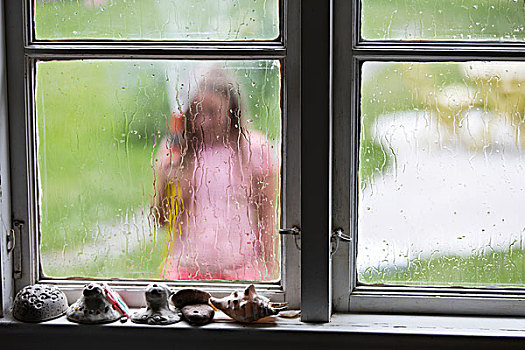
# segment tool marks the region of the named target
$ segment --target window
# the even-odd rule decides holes
[[[385,3],[363,0],[348,4],[336,3],[334,13],[334,116],[334,226],[351,235],[351,244],[340,243],[333,260],[334,309],[361,312],[387,312],[516,315],[524,313],[518,303],[523,297],[522,219],[514,208],[521,202],[522,105],[523,37],[520,24],[524,4],[481,2],[458,2],[428,3],[421,1],[394,1]],[[348,29],[343,14],[351,14],[355,25]]]
[[[151,279],[167,279],[174,286],[197,285],[220,294],[253,280],[272,300],[286,300],[293,306],[299,306],[299,254],[294,237],[279,236],[278,228],[299,226],[297,188],[299,173],[298,100],[297,6],[284,1],[157,1],[150,7],[124,1],[35,1],[7,4],[8,26],[14,28],[8,37],[12,217],[22,225],[17,226],[14,260],[15,290],[34,282],[55,283],[74,296],[89,279],[110,279],[132,306],[142,303],[141,288]],[[212,189],[226,181],[220,191]],[[230,220],[220,220],[227,211]],[[215,123],[208,126],[206,116]]]
[[[154,24],[143,31],[132,30],[125,41],[116,34],[126,27],[72,11],[57,28],[30,30],[31,3],[6,4],[8,25],[11,30],[8,40],[10,140],[12,211],[19,237],[13,257],[16,289],[42,279],[37,223],[40,213],[36,198],[42,198],[38,181],[46,162],[36,158],[45,118],[46,92],[39,78],[55,84],[53,65],[78,71],[107,66],[107,70],[118,75],[119,65],[143,80],[176,79],[180,67],[195,76],[195,67],[203,62],[241,70],[249,76],[263,63],[265,73],[278,66],[282,113],[281,228],[301,227],[300,238],[289,233],[282,236],[281,280],[259,279],[259,287],[274,300],[290,300],[292,307],[301,305],[303,321],[329,321],[332,312],[383,312],[471,314],[523,314],[518,303],[523,299],[522,258],[519,213],[504,212],[494,197],[505,193],[520,202],[522,110],[521,79],[523,44],[520,4],[463,3],[452,2],[442,7],[410,1],[393,1],[379,8],[375,1],[308,2],[279,1],[279,29],[274,31],[275,18],[268,20],[270,31],[247,25],[246,32],[217,30],[217,22],[210,20],[208,30],[193,23],[160,31]],[[128,280],[113,281],[131,304],[139,305],[140,274],[149,270],[140,270]],[[221,294],[239,284],[189,280],[174,281],[174,286],[199,285]],[[58,283],[73,294],[85,281],[54,279],[43,282]],[[91,20],[94,26],[84,33],[74,28],[77,15]],[[178,113],[192,108],[177,107],[164,116],[177,131]],[[429,190],[430,182],[436,194],[448,196],[448,202],[433,198],[430,206],[423,192]],[[502,187],[488,187],[480,175],[502,178]],[[131,87],[118,80],[117,99]],[[469,210],[477,211],[485,221],[473,224]],[[447,26],[452,12],[459,18],[457,27]],[[55,3],[47,1],[44,16],[50,16]],[[145,108],[139,88],[137,110]],[[462,181],[452,181],[449,175],[454,169]],[[139,128],[133,127],[131,138],[138,138]],[[111,38],[101,27],[110,24]],[[114,9],[97,5],[100,13]],[[201,33],[188,40],[188,31]],[[165,103],[178,100],[166,94]],[[435,220],[433,228],[429,230],[428,219]],[[402,205],[408,197],[411,207]],[[63,25],[70,33],[59,32]],[[482,197],[483,205],[475,204]]]

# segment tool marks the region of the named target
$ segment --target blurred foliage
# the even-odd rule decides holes
[[[73,39],[158,40],[267,40],[276,38],[279,34],[278,0],[147,0],[37,0],[35,12],[36,25],[35,30],[37,38],[46,40],[63,39]]]
[[[279,61],[269,60],[263,60],[259,61],[243,61],[226,64],[236,68],[235,70],[240,87],[241,97],[241,104],[243,111],[243,123],[249,129],[257,130],[265,134],[270,141],[276,145],[280,145],[281,135],[281,67]]]
[[[525,15],[525,3],[520,0],[499,1],[493,0],[362,0],[362,37],[371,40],[475,40],[508,41],[525,41],[525,26],[523,22]]]
[[[155,115],[157,120],[166,120],[169,113],[162,88],[148,100],[144,95],[144,81],[134,78],[122,79],[134,66],[128,63],[103,61],[73,61],[63,62],[38,62],[37,71],[37,117],[39,128],[39,157],[40,181],[43,187],[41,209],[42,250],[72,248],[92,240],[98,233],[92,226],[106,220],[122,220],[128,209],[127,203],[148,205],[153,189],[153,170],[150,160],[154,142],[130,142],[141,134],[130,127],[136,120],[151,118],[147,115]]]
[[[359,166],[360,185],[362,189],[373,180],[373,175],[384,172],[389,166],[391,161],[390,158],[382,146],[377,142],[362,139],[361,141],[359,159],[360,159]]]

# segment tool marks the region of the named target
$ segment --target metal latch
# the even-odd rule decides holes
[[[294,226],[290,228],[279,229],[279,234],[284,235],[290,235],[294,237],[294,241],[296,246],[298,250],[302,250],[298,241],[300,238],[301,231],[299,227],[295,226]]]
[[[23,230],[24,222],[20,220],[14,220],[13,223],[14,228],[13,241],[13,248],[12,246],[13,254],[13,277],[16,279],[22,279],[22,260],[21,247],[20,243],[16,244],[16,242],[21,242],[22,230]]]
[[[352,237],[345,235],[343,229],[339,228],[335,230],[334,230],[331,236],[331,245],[332,243],[331,252],[331,256],[333,256],[336,252],[338,248],[339,244],[340,241],[347,242],[352,242]]]
[[[12,252],[15,246],[16,242],[15,234],[15,230],[14,229],[10,229],[9,231],[8,229],[6,240],[6,247],[7,253],[8,253]]]
[[[282,229],[279,229],[279,234],[284,234],[299,235],[301,231],[300,230],[298,227],[294,226],[294,227]]]

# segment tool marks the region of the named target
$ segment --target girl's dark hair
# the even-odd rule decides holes
[[[201,112],[198,110],[200,102],[209,96],[221,96],[226,102],[227,114],[229,118],[229,125],[227,135],[224,137],[229,141],[238,140],[239,136],[243,133],[241,122],[241,113],[239,85],[235,81],[224,69],[214,69],[207,74],[201,81],[199,85],[196,93],[190,102],[184,114],[186,118],[186,125],[183,137],[188,144],[198,142],[202,140],[201,136],[202,132],[197,125],[193,124],[196,114]]]

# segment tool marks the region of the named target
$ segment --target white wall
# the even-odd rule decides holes
[[[4,28],[3,18],[4,4],[3,0],[0,0],[0,259],[8,262],[5,242],[7,233],[11,227],[10,195],[9,176],[8,137],[7,102],[7,91],[5,51]],[[7,310],[11,303],[12,279],[11,280],[12,272],[11,271],[12,267],[11,262],[0,264],[0,318],[3,314],[3,310]]]

